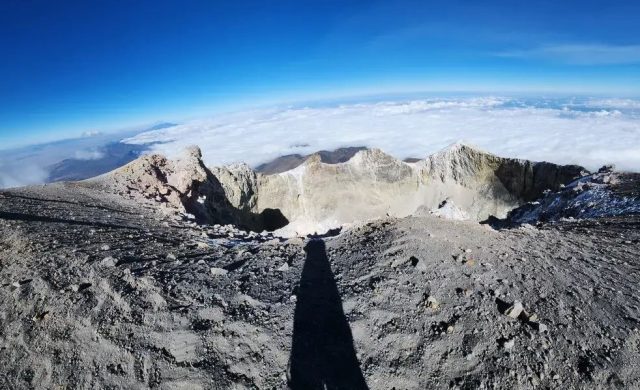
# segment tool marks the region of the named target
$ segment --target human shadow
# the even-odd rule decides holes
[[[368,389],[358,362],[351,331],[343,310],[341,298],[327,257],[324,240],[314,238],[305,246],[306,256],[298,291],[295,311],[292,347],[289,364],[289,387],[294,390],[309,389]]]

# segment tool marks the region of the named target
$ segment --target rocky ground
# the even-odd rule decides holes
[[[571,389],[640,388],[640,215],[629,215],[582,220],[563,220],[534,227],[529,225],[498,230],[471,221],[450,221],[431,216],[385,219],[357,225],[334,236],[281,239],[268,234],[246,233],[229,226],[197,225],[189,219],[154,206],[153,202],[134,201],[73,183],[0,191],[0,388],[66,388],[261,389],[281,388],[308,389],[395,389],[556,388]]]

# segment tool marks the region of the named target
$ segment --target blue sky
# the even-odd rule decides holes
[[[600,94],[615,96],[640,96],[640,2],[632,1],[361,1],[109,1],[62,1],[2,0],[0,10],[0,148],[76,135],[89,130],[109,130],[165,120],[169,121],[257,105],[358,95],[426,91],[438,92]]]

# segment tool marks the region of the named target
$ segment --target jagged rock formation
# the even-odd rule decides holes
[[[474,220],[482,220],[491,216],[504,217],[508,211],[527,201],[540,197],[545,189],[555,190],[583,174],[584,169],[576,166],[564,166],[498,157],[463,144],[457,144],[413,164],[403,162],[377,149],[361,150],[346,162],[333,164],[323,163],[320,155],[311,156],[300,166],[279,174],[267,175],[256,172],[244,164],[208,168],[202,163],[199,149],[193,148],[181,159],[170,161],[159,155],[145,156],[120,169],[92,181],[130,193],[137,192],[148,198],[158,200],[207,222],[231,223],[253,230],[272,230],[285,227],[282,234],[305,234],[324,231],[346,224],[388,216],[403,217],[425,210],[437,209],[445,201],[456,205],[458,216],[463,215]]]
[[[555,221],[565,218],[586,218],[609,217],[630,214],[640,214],[640,174],[632,173],[614,172],[612,167],[603,167],[597,172],[580,178],[563,187],[557,191],[546,191],[544,196],[534,202],[530,202],[511,211],[507,223],[517,224]]]
[[[207,183],[207,171],[201,160],[201,151],[195,147],[185,150],[183,158],[172,161],[158,154],[146,155],[112,172],[90,180],[91,183],[102,184],[118,191],[129,193],[133,192],[149,199],[154,199],[159,202],[166,202],[173,205],[189,204],[198,193],[199,185]]]
[[[164,207],[164,212],[178,212],[188,214],[201,222],[232,224],[258,231],[273,230],[285,225],[287,221],[275,211],[263,210],[256,212],[254,191],[256,187],[256,174],[247,167],[237,166],[222,170],[216,169],[215,175],[203,163],[200,149],[196,146],[186,149],[181,157],[175,160],[169,160],[159,154],[146,155],[112,172],[83,182],[84,185],[91,187],[95,186],[140,200],[142,198],[155,201]]]

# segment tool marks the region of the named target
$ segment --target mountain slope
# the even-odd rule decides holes
[[[335,237],[284,240],[238,230],[230,226],[204,226],[170,214],[156,200],[130,199],[80,183],[59,183],[0,192],[0,387],[13,389],[69,387],[82,388],[183,389],[320,388],[326,383],[342,388],[401,389],[448,388],[563,388],[637,388],[640,384],[640,308],[640,219],[630,215],[497,231],[470,221],[448,221],[431,216],[384,219],[354,226]],[[172,176],[166,180],[179,190],[181,182]]]

